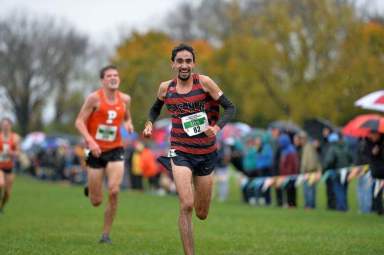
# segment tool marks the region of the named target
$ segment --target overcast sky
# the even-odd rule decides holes
[[[127,34],[130,30],[134,29],[142,31],[159,24],[164,20],[166,14],[176,6],[184,1],[192,2],[198,2],[201,0],[103,0],[0,0],[0,16],[15,10],[21,10],[36,15],[47,14],[55,17],[64,19],[76,27],[79,31],[87,34],[94,40],[101,42],[106,42],[111,36],[114,42],[122,34]],[[371,9],[384,9],[384,0],[356,0],[359,4],[368,3]]]
[[[155,24],[158,24],[163,21],[166,14],[174,7],[186,0],[0,0],[0,16],[15,10],[23,11],[35,15],[47,14],[58,18],[62,18],[76,27],[79,31],[90,35],[92,39],[105,41],[110,36],[115,37],[124,32],[118,30],[130,30],[134,29],[142,31],[147,29]]]

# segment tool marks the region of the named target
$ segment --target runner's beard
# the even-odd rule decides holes
[[[179,73],[178,78],[183,81],[187,81],[190,77],[191,75],[190,71],[187,76],[182,76],[180,72]]]

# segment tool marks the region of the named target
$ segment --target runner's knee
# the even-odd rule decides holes
[[[205,220],[208,216],[208,210],[204,208],[195,208],[195,212],[197,217],[201,220]]]
[[[91,202],[94,207],[96,207],[100,205],[101,205],[102,201],[102,196],[91,196],[90,199]]]
[[[194,204],[193,199],[183,199],[185,200],[181,200],[180,205],[180,210],[186,212],[191,212],[193,210]]]
[[[119,192],[120,189],[119,186],[115,186],[113,187],[109,187],[109,195],[112,196],[117,196]]]

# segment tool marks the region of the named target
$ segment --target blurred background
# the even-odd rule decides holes
[[[88,1],[2,0],[0,14],[0,99],[1,115],[10,115],[15,121],[19,132],[24,135],[32,131],[75,133],[73,122],[85,95],[99,86],[97,74],[101,67],[111,62],[119,66],[123,82],[121,88],[133,97],[132,110],[136,129],[141,129],[146,118],[146,112],[154,98],[159,82],[170,78],[170,50],[181,41],[192,44],[197,50],[198,71],[212,77],[238,107],[237,121],[241,121],[253,126],[266,127],[269,122],[278,119],[288,119],[302,125],[307,118],[319,117],[327,119],[338,125],[342,125],[363,110],[353,107],[353,102],[361,96],[381,88],[384,80],[383,64],[384,34],[384,5],[381,1],[325,0],[292,1],[274,0],[249,0],[227,1],[214,0],[186,1],[181,0],[159,1],[154,0],[138,1]]]
[[[224,150],[222,167],[231,163],[238,170],[244,173],[245,158],[260,141],[269,145],[274,129],[288,135],[294,144],[294,136],[305,130],[321,157],[321,143],[328,140],[322,130],[352,136],[346,141],[351,153],[357,153],[357,140],[368,135],[349,130],[348,134],[341,131],[353,118],[369,112],[353,104],[363,96],[381,89],[384,83],[384,1],[364,0],[209,0],[189,1],[179,0],[157,1],[153,0],[137,1],[96,1],[0,0],[0,117],[9,117],[14,121],[16,130],[23,138],[22,147],[25,153],[19,161],[20,169],[42,179],[60,180],[68,179],[75,183],[85,183],[84,161],[84,146],[74,127],[74,120],[86,95],[99,87],[98,70],[111,62],[119,67],[122,82],[121,89],[132,96],[132,116],[137,133],[129,134],[123,131],[127,153],[127,176],[125,186],[135,187],[135,176],[156,177],[149,182],[158,188],[162,180],[167,186],[167,191],[174,191],[170,177],[161,180],[160,168],[153,159],[167,151],[170,123],[164,112],[156,126],[154,137],[150,141],[141,139],[139,135],[147,118],[148,109],[154,100],[160,82],[171,78],[170,55],[171,49],[180,42],[191,44],[197,51],[197,71],[213,78],[237,106],[236,120],[220,134],[219,141],[231,148],[228,161]],[[142,161],[151,165],[143,165],[135,154],[140,154]],[[249,154],[250,159],[255,162],[256,155]],[[266,133],[270,138],[261,139]],[[302,145],[297,143],[298,152]],[[142,189],[140,179],[138,188]]]

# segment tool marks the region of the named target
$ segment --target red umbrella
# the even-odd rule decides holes
[[[375,132],[384,133],[384,118],[382,117],[383,118],[369,120],[365,122],[362,126],[364,128],[369,128],[371,132],[372,131]]]
[[[349,136],[360,137],[366,137],[369,133],[373,131],[380,132],[384,132],[384,119],[382,116],[375,114],[363,114],[365,115],[360,115],[356,117],[347,123],[342,130],[343,135]]]

